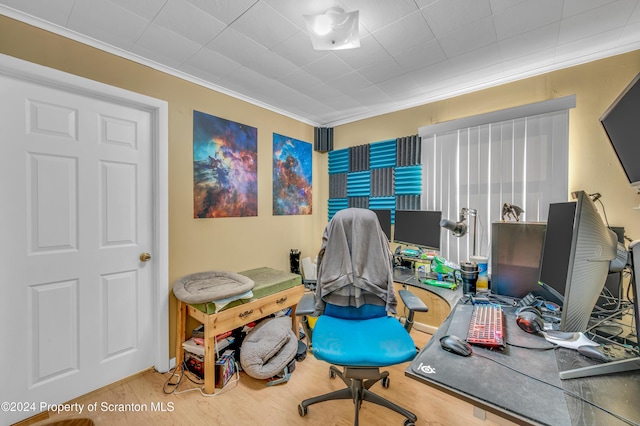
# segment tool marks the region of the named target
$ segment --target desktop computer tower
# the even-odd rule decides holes
[[[546,228],[546,223],[540,222],[492,222],[491,259],[491,291],[496,294],[519,298],[525,297],[529,292],[543,296],[542,288],[538,285],[541,256]]]

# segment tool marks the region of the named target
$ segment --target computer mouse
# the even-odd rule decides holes
[[[472,348],[470,344],[458,337],[454,335],[446,335],[441,338],[440,341],[442,348],[445,350],[461,356],[469,356],[472,352]]]

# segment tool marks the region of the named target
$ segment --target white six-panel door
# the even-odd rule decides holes
[[[149,111],[6,76],[0,75],[0,221],[1,293],[2,325],[1,400],[22,403],[50,404],[61,403],[154,365],[155,361],[154,332],[157,319],[154,311],[153,252],[152,118]],[[0,413],[1,423],[9,423],[37,414],[28,409]],[[151,261],[141,261],[140,254],[151,253]]]

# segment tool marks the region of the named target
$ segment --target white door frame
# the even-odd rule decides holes
[[[153,266],[152,286],[154,291],[153,305],[154,329],[149,332],[154,334],[154,368],[162,373],[170,369],[169,350],[168,279],[168,102],[112,86],[18,59],[4,54],[0,54],[0,74],[78,94],[101,98],[105,100],[148,111],[152,118],[152,151],[153,219]]]

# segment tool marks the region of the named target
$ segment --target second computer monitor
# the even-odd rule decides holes
[[[437,250],[440,250],[441,232],[440,221],[442,217],[442,211],[411,210],[395,210],[394,234],[393,240],[398,243]]]
[[[616,258],[617,246],[617,235],[605,225],[592,200],[583,190],[575,193],[576,201],[568,203],[555,203],[550,206],[540,271],[540,284],[562,298],[562,314],[560,327],[562,331],[584,332],[587,328],[590,316],[603,287],[609,270],[610,261]]]
[[[391,210],[387,209],[371,209],[377,216],[379,222],[383,231],[387,237],[387,241],[391,241],[391,222],[392,224],[391,215]]]

